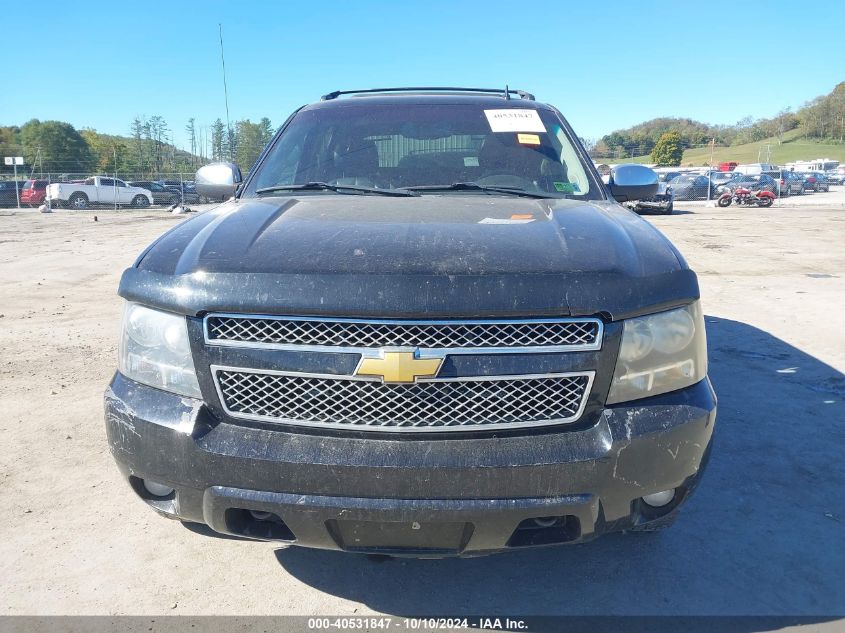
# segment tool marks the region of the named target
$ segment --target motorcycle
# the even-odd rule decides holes
[[[752,205],[756,204],[759,207],[771,207],[775,199],[775,195],[771,192],[766,190],[753,191],[744,187],[737,187],[734,191],[728,190],[723,191],[717,200],[718,207],[727,207],[734,203],[738,205]]]

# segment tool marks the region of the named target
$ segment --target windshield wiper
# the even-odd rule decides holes
[[[423,185],[407,187],[405,189],[413,191],[477,191],[508,194],[518,196],[543,199],[552,198],[558,199],[560,196],[539,192],[534,192],[516,187],[500,186],[486,186],[473,182],[458,182],[448,185]]]
[[[309,182],[302,184],[279,185],[257,189],[255,193],[260,194],[284,191],[317,190],[326,190],[341,193],[348,191],[364,193],[371,193],[390,196],[399,196],[403,197],[414,196],[419,196],[420,194],[404,189],[383,189],[372,187],[366,187],[353,185],[331,184],[324,182]]]

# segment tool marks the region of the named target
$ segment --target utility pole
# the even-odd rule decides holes
[[[233,141],[232,130],[230,122],[227,87],[224,53],[222,30],[222,23],[219,23],[219,34],[221,57],[222,72],[223,76],[224,95],[226,114],[226,119],[228,135],[229,153],[230,160],[233,160]]]
[[[14,168],[14,186],[16,194],[16,205],[19,210],[20,208],[20,199],[19,184],[17,178],[17,166],[18,162],[16,159],[13,164]]]
[[[36,157],[33,159],[31,171],[30,175],[30,179],[33,179],[34,173],[36,167],[36,163],[41,164],[41,148],[40,145],[37,149]],[[43,166],[39,174],[43,177]]]
[[[116,144],[113,148],[114,169],[113,173],[114,177],[113,181],[114,185],[114,189],[113,193],[114,197],[114,210],[117,211],[117,167],[116,148]]]
[[[710,143],[710,155],[708,176],[707,195],[707,200],[709,203],[712,183],[713,161],[714,147],[715,143],[715,139],[713,136]]]

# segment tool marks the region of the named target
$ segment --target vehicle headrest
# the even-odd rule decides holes
[[[334,163],[339,177],[350,176],[372,175],[379,167],[379,158],[377,148],[374,142],[368,139],[357,139],[336,148],[334,152]]]

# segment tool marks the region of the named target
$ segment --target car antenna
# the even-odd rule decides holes
[[[509,89],[508,85],[506,84],[504,95],[505,100],[510,100],[510,96]]]

